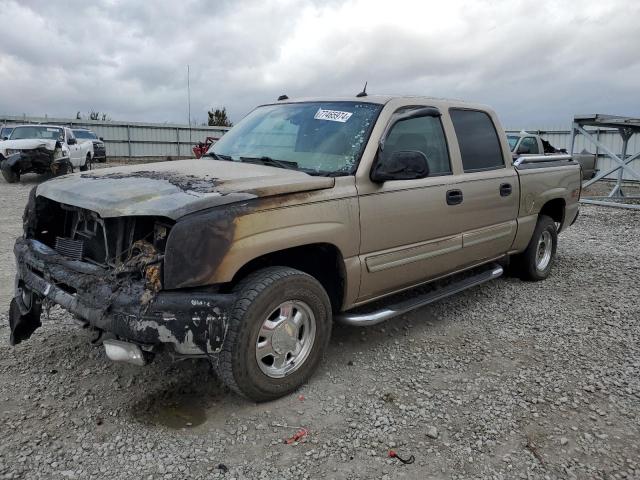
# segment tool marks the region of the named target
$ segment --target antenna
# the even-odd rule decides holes
[[[362,91],[355,96],[359,98],[362,97],[366,97],[367,95],[366,89],[367,87],[367,83],[366,81],[364,87]]]

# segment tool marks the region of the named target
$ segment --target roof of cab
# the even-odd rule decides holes
[[[457,106],[471,109],[492,110],[489,106],[477,103],[473,103],[457,99],[451,99],[412,95],[368,95],[359,97],[355,95],[351,96],[311,97],[289,98],[278,101],[271,102],[264,105],[271,105],[292,103],[329,102],[351,102],[368,103],[384,105],[395,100],[406,100],[410,99],[422,103],[427,103],[437,107],[450,106]]]

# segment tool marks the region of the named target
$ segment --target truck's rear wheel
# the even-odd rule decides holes
[[[285,267],[270,267],[253,273],[239,283],[234,290],[238,298],[233,308],[223,348],[214,364],[221,379],[232,390],[254,401],[267,401],[283,396],[299,388],[315,371],[329,342],[332,321],[330,301],[324,289],[316,279],[300,271]]]
[[[523,253],[515,257],[513,264],[516,273],[524,280],[537,281],[545,279],[548,277],[552,268],[555,258],[557,246],[557,229],[556,224],[553,219],[545,215],[540,215],[528,247]]]

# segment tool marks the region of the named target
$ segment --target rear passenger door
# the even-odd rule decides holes
[[[463,248],[459,257],[459,267],[465,267],[480,261],[498,257],[508,251],[515,237],[517,225],[516,221],[519,204],[519,183],[516,172],[512,165],[503,152],[501,143],[493,118],[485,111],[459,108],[453,108],[449,110],[461,156],[462,170],[457,183],[462,199],[455,210],[448,210],[459,219],[462,235]]]

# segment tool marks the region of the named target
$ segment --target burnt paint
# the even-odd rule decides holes
[[[82,174],[81,178],[97,180],[106,179],[141,178],[145,178],[155,180],[163,180],[184,191],[191,191],[199,193],[216,193],[221,182],[217,179],[206,175],[204,176],[187,175],[176,172],[148,171],[135,171],[128,173],[112,173],[108,174],[90,173]]]
[[[168,238],[165,251],[164,278],[163,286],[167,289],[172,289],[208,285],[234,242],[235,224],[237,218],[255,210],[256,204],[250,201],[246,204],[222,207],[202,213],[192,214],[177,222],[172,228]]]
[[[295,201],[299,204],[307,203],[313,196],[315,192],[301,192],[253,199],[240,204],[222,206],[202,212],[191,214],[178,221],[173,227],[169,235],[165,252],[163,283],[164,288],[173,289],[211,285],[234,242],[238,220],[242,217],[258,211],[280,208]]]

